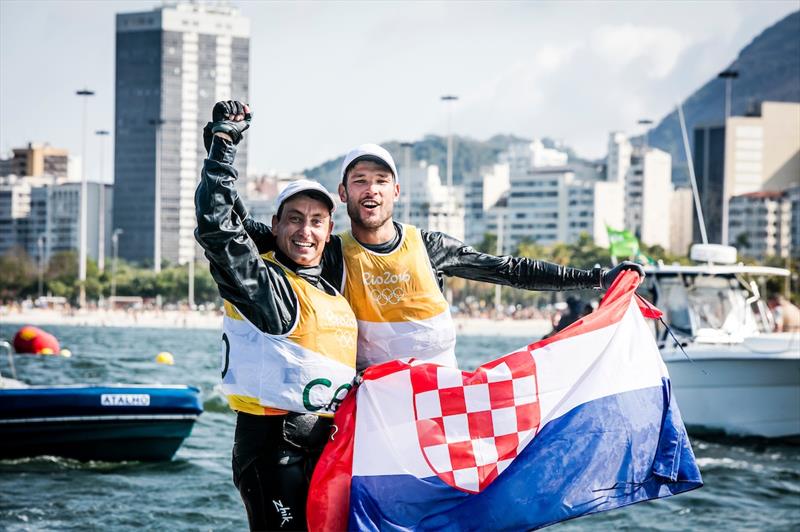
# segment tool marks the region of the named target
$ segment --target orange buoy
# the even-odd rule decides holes
[[[39,354],[58,354],[60,350],[59,342],[54,336],[36,327],[30,326],[23,326],[16,334],[13,339],[13,345],[16,353]]]

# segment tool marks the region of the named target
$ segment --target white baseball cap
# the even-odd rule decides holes
[[[291,181],[278,195],[275,202],[276,213],[279,210],[282,204],[293,196],[301,192],[308,191],[315,191],[321,193],[326,200],[331,213],[335,211],[336,207],[335,202],[325,187],[318,182],[305,179],[298,179],[300,180]]]
[[[387,165],[391,170],[395,178],[395,182],[399,182],[399,178],[394,160],[389,152],[380,145],[368,143],[356,147],[349,151],[342,164],[341,171],[341,177],[344,182],[345,173],[350,165],[358,159],[365,158],[377,158]]]

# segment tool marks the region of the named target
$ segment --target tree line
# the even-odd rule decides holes
[[[137,265],[119,259],[114,280],[116,296],[161,297],[163,303],[180,303],[188,300],[188,266],[165,264],[160,273],[155,273],[152,267]],[[584,233],[572,244],[561,243],[545,246],[529,240],[523,241],[512,251],[513,255],[543,260],[566,266],[589,269],[595,266],[609,267],[613,263],[608,249],[598,246],[588,234]],[[36,297],[39,293],[39,266],[34,258],[27,255],[23,249],[15,248],[0,256],[0,301],[18,300]],[[79,295],[77,251],[63,251],[53,255],[42,271],[42,294],[65,297],[74,305]],[[455,305],[467,300],[478,300],[490,304],[494,302],[495,285],[449,277],[445,283]],[[92,259],[87,260],[86,296],[89,301],[112,295],[112,269],[108,263],[103,273]],[[205,261],[198,261],[195,268],[194,285],[196,303],[222,304],[217,288]],[[540,307],[563,297],[557,293],[524,291],[503,287],[501,291],[502,304]],[[691,264],[687,257],[670,254],[660,246],[640,245],[643,256],[652,262],[661,261],[667,264]],[[762,264],[792,269],[793,274],[790,291],[792,300],[798,300],[797,272],[800,265],[796,258],[790,263],[781,257],[769,257]],[[496,236],[488,232],[476,249],[491,254],[496,254]],[[786,288],[782,279],[770,278],[766,286],[768,292],[783,292]],[[742,256],[742,262],[753,264],[757,262]],[[588,292],[584,296],[589,299],[598,297]]]
[[[174,265],[166,264],[158,274],[150,267],[139,266],[119,259],[113,276],[110,262],[106,262],[106,268],[101,273],[96,262],[88,258],[86,280],[86,296],[89,301],[110,297],[113,283],[116,296],[139,296],[147,299],[160,296],[164,303],[177,303],[188,301],[188,265]],[[0,301],[11,301],[37,297],[39,293],[40,265],[21,248],[14,248],[0,256]],[[74,251],[56,252],[43,267],[41,273],[42,295],[64,297],[73,304],[77,303],[79,295],[78,270],[78,254]],[[217,287],[205,263],[198,261],[195,268],[194,281],[194,298],[196,303],[220,303]]]

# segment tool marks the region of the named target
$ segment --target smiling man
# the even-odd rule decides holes
[[[272,224],[275,249],[261,256],[244,228],[241,217],[233,210],[239,199],[234,185],[238,174],[232,165],[238,143],[250,123],[249,109],[238,101],[218,102],[203,135],[209,151],[195,196],[197,221],[196,238],[204,250],[225,305],[222,371],[222,390],[237,417],[232,464],[234,480],[247,510],[251,530],[305,529],[306,500],[311,473],[328,436],[333,413],[350,388],[355,372],[357,324],[351,309],[340,293],[321,277],[321,258],[333,227],[334,201],[321,184],[306,180],[294,181],[278,195]]]
[[[495,256],[480,252],[445,233],[424,230],[394,221],[393,210],[400,193],[400,182],[395,163],[388,151],[376,144],[364,144],[353,149],[346,155],[341,168],[340,200],[346,204],[352,230],[332,237],[323,254],[323,275],[342,292],[350,303],[358,321],[358,346],[357,369],[398,358],[409,357],[450,366],[457,366],[454,349],[456,334],[448,304],[443,295],[443,276],[452,276],[533,290],[607,289],[622,270],[634,269],[643,277],[645,271],[637,264],[625,262],[608,271],[599,267],[589,270],[577,269],[523,257]],[[261,251],[275,249],[275,238],[267,226],[244,216],[244,225]]]

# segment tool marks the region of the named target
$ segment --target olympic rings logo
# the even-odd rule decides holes
[[[384,288],[382,289],[375,289],[370,292],[373,299],[381,306],[388,305],[393,305],[400,302],[405,294],[404,290],[401,288]]]
[[[337,329],[335,333],[338,342],[341,347],[346,348],[354,348],[356,343],[356,335],[350,330],[341,329]]]

